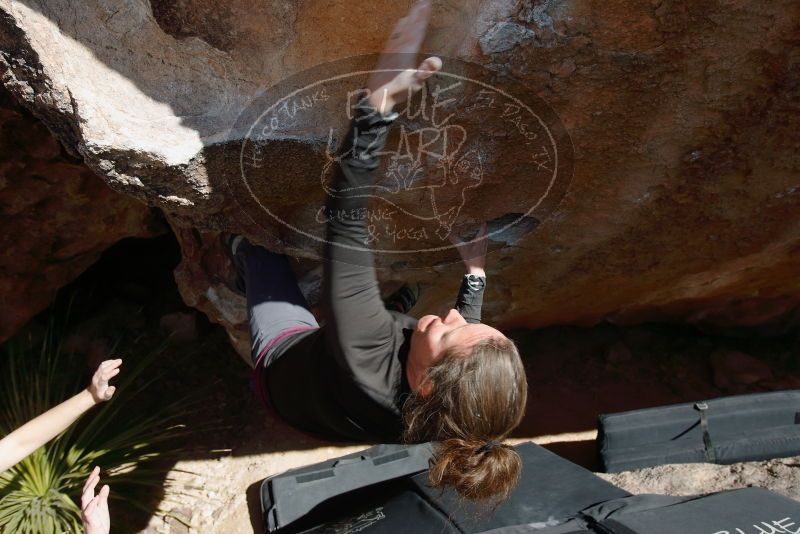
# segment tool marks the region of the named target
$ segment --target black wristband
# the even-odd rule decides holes
[[[464,274],[467,284],[471,290],[475,291],[479,291],[485,288],[486,282],[485,276],[483,276],[472,274]]]

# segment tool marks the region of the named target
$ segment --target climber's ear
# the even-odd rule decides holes
[[[433,384],[429,377],[428,378],[427,374],[421,383],[418,388],[418,392],[421,396],[426,397],[432,393],[433,389]]]

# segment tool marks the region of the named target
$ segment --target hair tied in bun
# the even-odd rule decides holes
[[[478,448],[476,452],[480,454],[484,453],[489,452],[495,448],[503,445],[499,441],[495,440],[488,440],[485,444]]]

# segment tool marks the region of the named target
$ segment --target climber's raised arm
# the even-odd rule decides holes
[[[398,116],[393,107],[421,88],[424,80],[441,68],[441,59],[432,56],[417,66],[415,54],[424,37],[430,12],[430,3],[425,0],[416,4],[407,15],[397,23],[375,70],[357,99],[350,127],[338,154],[331,190],[337,192],[326,199],[326,216],[325,271],[323,279],[323,306],[328,324],[325,341],[340,363],[365,390],[386,388],[372,383],[393,376],[388,367],[397,364],[391,357],[394,340],[393,320],[381,300],[367,228],[369,197],[364,193],[374,182],[374,176],[389,129]]]
[[[362,97],[355,106],[354,116],[335,165],[332,190],[338,192],[326,198],[326,214],[327,222],[323,287],[323,304],[328,327],[327,337],[333,352],[341,362],[357,374],[360,363],[380,365],[379,358],[387,358],[386,344],[393,338],[392,319],[381,298],[368,238],[367,219],[368,197],[363,192],[374,180],[373,174],[379,163],[379,152],[383,147],[389,127],[398,114],[384,115],[379,113]]]

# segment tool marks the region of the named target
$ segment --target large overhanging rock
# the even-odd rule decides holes
[[[519,116],[505,108],[468,107],[477,102],[474,92],[459,89],[456,118],[470,139],[449,171],[462,182],[480,177],[467,197],[452,193],[438,199],[446,205],[426,235],[428,245],[481,220],[492,221],[485,318],[501,326],[538,326],[556,323],[592,324],[604,319],[624,323],[678,318],[721,326],[789,325],[800,300],[800,100],[799,5],[795,0],[708,2],[606,0],[462,1],[435,1],[425,50],[445,58],[445,72],[468,73],[473,89],[482,83],[531,105],[531,115],[542,119],[538,140],[553,132],[552,144],[530,145],[521,136]],[[301,95],[297,120],[266,133],[263,111],[289,90],[370,64],[358,55],[379,52],[394,20],[403,15],[404,3],[208,1],[0,0],[4,84],[112,187],[164,210],[184,246],[184,262],[219,254],[216,231],[235,231],[271,248],[313,260],[319,257],[323,224],[317,211],[324,197],[325,129],[332,127],[340,140],[344,121],[309,92]],[[409,236],[386,233],[376,260],[382,280],[414,279],[429,285],[415,313],[438,312],[452,301],[460,272],[452,252],[423,252],[398,259],[388,249],[413,250]],[[203,272],[184,264],[179,279],[184,296],[227,325],[241,304],[220,303],[226,272]],[[558,181],[548,195],[532,148],[560,151]],[[400,196],[393,206],[418,222],[426,214],[412,211],[427,199]],[[360,88],[364,79],[349,77],[327,86],[338,103],[346,88]],[[436,156],[421,163],[428,179],[435,174]],[[224,262],[210,262],[211,268],[225,270]]]

